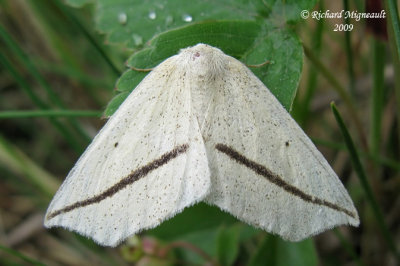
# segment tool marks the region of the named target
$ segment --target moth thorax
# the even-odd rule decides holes
[[[205,44],[198,44],[196,46],[181,50],[180,56],[181,56],[183,62],[182,66],[185,68],[185,72],[188,74],[192,81],[196,81],[195,80],[208,82],[214,79],[219,76],[225,67],[226,61],[226,55],[223,54],[221,50],[217,49]]]

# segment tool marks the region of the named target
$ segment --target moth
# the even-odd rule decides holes
[[[298,241],[339,225],[346,224],[356,226],[360,223],[358,214],[348,193],[331,167],[298,125],[262,82],[242,63],[218,49],[205,44],[197,44],[164,61],[151,71],[133,91],[97,135],[70,172],[49,205],[44,222],[46,227],[62,227],[92,238],[101,245],[115,246],[128,237],[141,231],[154,227],[200,201],[215,205],[247,223],[292,241]]]

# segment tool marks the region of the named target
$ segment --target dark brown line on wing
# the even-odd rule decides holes
[[[140,179],[144,177],[152,171],[158,168],[167,163],[181,154],[186,152],[189,146],[188,144],[182,144],[184,145],[177,146],[172,150],[164,154],[160,157],[140,168],[131,172],[128,176],[120,180],[120,181],[103,192],[102,193],[92,197],[85,200],[79,201],[49,214],[46,218],[48,220],[57,216],[57,215],[71,211],[75,209],[87,206],[91,204],[97,203],[107,198],[112,196],[129,185]]]
[[[350,211],[335,204],[319,198],[310,195],[302,191],[298,188],[290,184],[285,181],[278,175],[274,173],[262,165],[255,162],[247,158],[236,151],[230,147],[224,144],[216,144],[215,148],[221,152],[227,155],[232,159],[239,163],[244,165],[252,170],[258,174],[264,177],[272,183],[282,188],[293,195],[298,197],[302,199],[307,202],[313,203],[318,205],[322,205],[346,214],[353,218],[356,218],[356,215]]]

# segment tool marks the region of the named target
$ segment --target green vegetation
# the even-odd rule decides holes
[[[139,262],[143,265],[288,265],[395,265],[400,263],[399,246],[399,224],[400,86],[400,25],[396,1],[388,0],[386,6],[374,8],[386,10],[387,20],[371,19],[301,19],[301,11],[339,11],[343,9],[361,12],[374,12],[361,1],[331,1],[229,0],[207,1],[156,0],[150,1],[124,0],[27,0],[23,1],[1,0],[0,5],[0,161],[0,265],[127,265]],[[316,143],[347,188],[359,212],[361,223],[360,228],[342,227],[298,243],[291,243],[242,223],[220,209],[204,204],[197,204],[159,226],[132,238],[118,248],[104,248],[87,239],[62,229],[45,230],[42,225],[43,214],[58,186],[104,122],[104,118],[111,115],[148,72],[134,70],[152,68],[181,49],[201,42],[215,46],[248,65],[261,65],[251,69],[266,85]],[[335,24],[352,23],[353,31],[334,31]]]

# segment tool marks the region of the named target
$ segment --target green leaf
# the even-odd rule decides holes
[[[285,21],[291,23],[301,19],[301,10],[308,10],[315,6],[317,0],[266,0],[264,2],[265,6],[270,8],[270,18],[274,21]]]
[[[96,0],[63,0],[69,5],[70,5],[74,7],[81,7],[87,4],[92,3]]]
[[[125,71],[122,75],[118,80],[116,84],[116,89],[119,93],[113,97],[113,99],[109,102],[103,115],[107,117],[111,116],[118,108],[122,103],[129,95],[131,91],[135,88],[148,73],[140,71],[135,71],[130,69]]]
[[[268,265],[281,266],[288,265],[307,266],[318,265],[318,261],[315,248],[311,238],[297,243],[285,241],[278,237],[273,235],[268,235],[261,244],[258,249],[250,260],[248,266],[264,265]]]
[[[104,116],[107,117],[111,116],[118,108],[122,103],[128,96],[131,93],[128,91],[124,91],[124,92],[117,94],[108,104],[106,109],[104,113]]]
[[[205,252],[209,257],[214,258],[216,257],[216,252],[217,238],[220,226],[216,225],[218,227],[213,227],[206,229],[190,232],[187,234],[179,236],[179,242],[185,242],[190,243]],[[184,261],[189,265],[193,264],[198,265],[204,265],[205,261],[205,258],[200,256],[192,251],[186,250],[181,249],[179,255],[182,261]]]
[[[135,71],[130,69],[126,71],[122,74],[122,75],[118,80],[116,85],[117,89],[117,91],[122,92],[126,91],[131,92],[140,82],[148,73],[149,72],[139,71]]]
[[[222,266],[229,265],[233,264],[239,252],[240,239],[239,236],[243,225],[238,223],[227,228],[226,227],[222,227],[219,232],[217,239],[217,253],[218,261]]]
[[[134,54],[127,60],[127,65],[131,67],[142,68],[150,68],[156,66],[167,58],[178,53],[180,49],[202,42],[218,47],[228,54],[237,58],[242,58],[261,33],[262,28],[260,23],[249,21],[235,21],[209,21],[197,23],[177,29],[168,31],[161,34],[152,39],[148,48]]]
[[[213,258],[223,258],[228,262],[234,260],[239,252],[238,248],[240,243],[248,240],[261,232],[260,230],[246,224],[240,222],[234,217],[227,213],[222,211],[217,207],[208,205],[204,203],[200,203],[188,208],[181,213],[157,226],[156,228],[146,231],[146,235],[150,235],[167,242],[177,241],[190,243],[199,248]],[[194,264],[203,264],[205,259],[192,252],[184,252],[182,249],[180,255],[183,261],[189,261]],[[228,242],[226,247],[224,247],[224,241]],[[232,254],[227,253],[232,252]]]
[[[286,109],[290,111],[302,69],[302,48],[296,35],[287,28],[286,24],[298,21],[302,10],[309,10],[316,4],[316,0],[303,0],[299,1],[291,0],[238,0],[234,1],[226,0],[212,1],[208,0],[190,1],[171,0],[167,1],[161,0],[146,1],[130,0],[96,0],[96,22],[98,29],[108,35],[108,41],[112,43],[124,44],[129,48],[146,48],[135,54],[128,60],[128,65],[138,68],[145,68],[154,67],[167,58],[177,53],[180,49],[202,42],[222,49],[225,53],[235,57],[248,64],[260,64],[268,61],[268,64],[253,70],[256,75],[264,82]],[[144,74],[136,74],[128,70],[120,79],[116,89],[120,91],[131,90],[138,82]],[[94,0],[68,0],[68,3],[78,6]],[[106,109],[105,114],[112,114],[115,109],[112,103],[113,109]],[[144,45],[152,38],[149,45]]]
[[[192,233],[196,231],[200,231],[212,228],[217,228],[224,224],[229,225],[237,222],[237,219],[225,212],[223,212],[217,207],[208,205],[204,203],[200,203],[188,208],[187,208],[181,213],[178,214],[174,217],[164,222],[157,227],[146,232],[147,234],[155,236],[160,239],[167,241],[181,239],[185,235]]]
[[[112,43],[125,43],[127,47],[133,48],[141,45],[150,39],[156,34],[185,25],[195,22],[212,19],[250,19],[258,14],[256,7],[260,5],[259,1],[254,1],[254,4],[246,3],[249,1],[232,1],[228,0],[210,1],[191,1],[171,0],[167,1],[161,0],[147,1],[117,0],[98,0],[97,16],[96,19],[99,30],[109,34],[109,41]],[[123,23],[118,19],[122,14],[126,14],[126,23]]]
[[[293,22],[299,19],[301,10],[310,9],[315,5],[316,0],[304,0],[300,1],[292,0],[287,1],[275,0],[238,0],[234,1],[228,0],[220,0],[216,1],[204,0],[193,1],[171,0],[167,1],[161,0],[146,1],[132,0],[97,0],[97,7],[96,22],[99,30],[108,34],[110,43],[123,43],[130,48],[140,47],[156,34],[190,24],[208,20],[229,20],[233,19],[242,20],[259,20],[268,18],[272,18],[268,23],[280,27],[287,22]],[[68,0],[71,2],[80,2],[84,0]]]
[[[268,88],[286,109],[290,111],[295,97],[301,74],[303,61],[303,51],[300,41],[294,33],[284,28],[278,28],[264,27],[261,32],[261,37],[256,40],[252,47],[249,47],[247,55],[241,60],[251,65],[260,63],[260,57],[264,61],[268,61],[271,63],[258,68],[250,68],[253,72]]]

